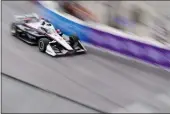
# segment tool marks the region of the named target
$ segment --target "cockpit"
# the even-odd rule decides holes
[[[48,34],[53,34],[57,33],[55,29],[51,28],[50,27],[47,31]]]
[[[44,20],[42,20],[41,25],[44,26],[52,26],[52,24]]]
[[[56,32],[56,31],[52,24],[46,21],[42,20],[41,22],[41,26],[40,29],[44,32],[48,34],[55,34]]]

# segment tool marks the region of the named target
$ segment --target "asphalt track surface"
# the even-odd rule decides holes
[[[28,1],[2,1],[2,72],[22,81],[26,82],[35,86],[52,93],[45,93],[41,91],[41,95],[37,93],[40,97],[45,94],[50,94],[48,97],[53,94],[57,93],[84,104],[85,107],[81,106],[81,109],[78,105],[74,106],[65,102],[73,102],[71,101],[61,101],[61,104],[64,103],[70,108],[62,107],[58,110],[52,110],[53,109],[57,109],[54,101],[50,104],[50,98],[41,97],[42,99],[35,95],[35,91],[39,90],[27,90],[30,91],[27,95],[24,92],[24,84],[22,89],[17,89],[17,87],[21,87],[16,84],[20,82],[14,82],[9,78],[3,75],[2,86],[2,112],[50,112],[50,108],[52,112],[95,112],[99,111],[108,112],[113,112],[120,108],[124,109],[128,106],[130,106],[136,102],[140,102],[148,104],[152,107],[155,112],[170,112],[168,105],[164,106],[164,110],[162,107],[152,104],[149,99],[153,98],[157,95],[170,93],[170,73],[166,71],[161,70],[144,65],[131,61],[126,60],[112,55],[107,53],[101,52],[92,48],[87,47],[88,51],[87,55],[72,56],[66,57],[53,58],[45,54],[40,53],[37,47],[28,45],[21,41],[15,38],[10,35],[10,24],[13,20],[13,16],[28,13],[34,12],[38,13],[39,11],[35,4]],[[36,102],[39,108],[35,109],[32,105],[35,101],[29,100],[38,98],[43,102]],[[18,103],[21,107],[22,105],[22,110],[17,107]],[[45,105],[45,99],[49,104]],[[22,94],[15,95],[20,92]],[[59,99],[56,95],[55,99]],[[19,99],[17,100],[10,100],[12,99]],[[48,106],[49,108],[43,108]]]

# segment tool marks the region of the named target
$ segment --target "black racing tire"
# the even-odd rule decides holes
[[[50,40],[46,38],[43,38],[39,39],[38,43],[39,51],[44,53],[46,50],[47,45],[49,44]]]
[[[71,35],[69,38],[70,45],[73,47],[75,43],[78,43],[79,39],[79,37],[75,35]]]
[[[70,41],[77,42],[79,41],[79,37],[75,35],[72,35],[68,38],[70,38]]]
[[[11,35],[13,36],[17,36],[17,33],[15,24],[11,24]]]

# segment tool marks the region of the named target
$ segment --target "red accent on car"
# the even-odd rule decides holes
[[[60,29],[57,29],[56,32],[59,33],[61,32]]]

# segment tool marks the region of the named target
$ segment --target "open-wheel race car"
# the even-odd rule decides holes
[[[87,50],[85,48],[82,44],[77,35],[72,35],[66,38],[64,34],[58,29],[55,29],[55,28],[47,19],[41,18],[35,13],[31,13],[33,14],[28,14],[20,16],[15,16],[15,23],[14,21],[11,25],[11,34],[16,37],[30,44],[34,44],[38,45],[40,51],[51,55],[52,56],[62,55],[71,54],[82,53],[86,53]]]

